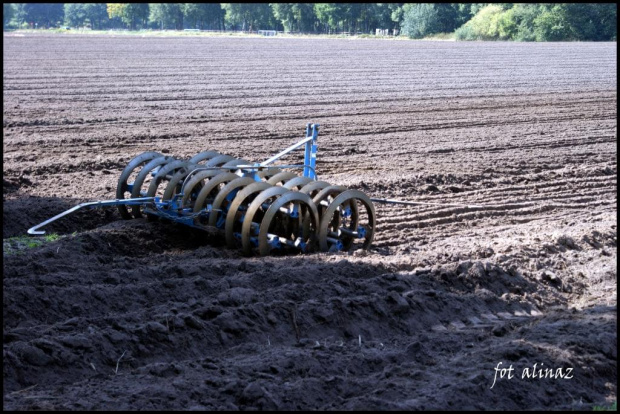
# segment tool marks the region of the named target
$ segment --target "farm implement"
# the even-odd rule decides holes
[[[187,161],[153,152],[145,152],[131,160],[119,178],[115,200],[89,202],[78,205],[29,229],[31,235],[45,234],[40,228],[79,209],[116,206],[124,219],[145,217],[149,220],[165,219],[203,230],[216,230],[224,235],[229,248],[240,247],[244,254],[269,255],[273,250],[302,252],[325,251],[346,251],[358,247],[366,249],[371,245],[376,227],[376,218],[372,200],[363,192],[317,180],[316,167],[318,124],[307,124],[305,138],[261,163],[253,163],[214,151],[201,152]],[[305,149],[303,165],[271,165],[289,152],[302,147]],[[289,171],[301,168],[302,176]]]

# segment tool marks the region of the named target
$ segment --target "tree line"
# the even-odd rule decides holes
[[[244,31],[273,30],[297,33],[331,34],[336,33],[375,34],[377,29],[418,39],[440,34],[447,34],[459,40],[493,40],[548,41],[573,40],[587,41],[616,40],[617,8],[614,3],[381,3],[64,3],[4,3],[3,12],[4,28],[88,27],[97,30],[123,28],[131,30],[148,29],[173,30],[191,29],[210,30],[239,30]]]

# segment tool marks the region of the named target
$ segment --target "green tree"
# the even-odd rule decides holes
[[[66,25],[74,27],[78,27],[83,26],[86,16],[83,3],[64,3],[64,21]]]
[[[120,18],[122,19],[124,15],[126,6],[128,4],[124,3],[107,3],[106,6],[107,12],[110,19],[115,18]]]
[[[560,41],[575,40],[580,41],[607,40],[616,39],[617,15],[616,4],[569,3],[543,3],[539,4],[507,3],[488,5],[479,10],[472,18],[455,32],[457,39],[483,39],[487,40],[500,39],[507,39],[521,41]],[[460,11],[465,9],[459,5]],[[474,11],[474,6],[469,8]]]
[[[314,9],[313,4],[309,3],[270,3],[274,17],[281,23],[285,31],[293,31],[306,32],[315,31],[318,21]]]
[[[499,39],[504,40],[508,40],[515,39],[518,33],[519,28],[515,18],[515,10],[516,9],[512,8],[502,13],[498,18],[498,29]]]
[[[15,9],[12,3],[3,3],[3,28],[6,28],[8,24],[13,18],[15,14]]]
[[[294,3],[293,8],[297,20],[298,26],[298,30],[302,32],[315,32],[319,26],[319,22],[315,12],[313,3]]]
[[[409,37],[414,39],[418,39],[439,31],[439,14],[434,4],[424,3],[413,3],[404,5],[404,14],[402,28],[403,33]]]
[[[351,33],[356,33],[359,29],[360,22],[363,18],[364,4],[366,3],[344,3],[345,7],[344,12],[344,30]]]
[[[615,3],[610,4],[606,3],[596,4],[599,10],[600,22],[598,26],[601,31],[602,40],[616,40],[617,36],[617,7]]]
[[[138,23],[141,27],[145,27],[149,14],[149,4],[145,3],[107,3],[107,9],[108,15],[110,19],[116,18],[120,18],[122,22],[132,30],[136,30]]]
[[[565,24],[570,34],[568,36],[569,40],[595,41],[608,40],[615,38],[616,33],[617,15],[617,8],[612,4],[574,3],[565,3],[554,6],[552,9],[557,11],[558,18]]]
[[[469,21],[455,32],[456,38],[459,40],[494,40],[499,38],[500,34],[500,17],[504,11],[501,6],[494,4],[483,8]]]
[[[283,26],[285,31],[291,32],[295,30],[298,26],[297,17],[294,12],[293,7],[293,3],[270,3],[275,18],[280,21]]]
[[[539,14],[539,8],[537,4],[516,3],[511,10],[512,16],[511,16],[514,20],[514,24],[517,28],[516,33],[511,38],[512,40],[523,41],[533,41],[536,39],[534,31],[534,21]]]
[[[317,30],[317,26],[320,24],[314,11],[314,3],[269,3],[275,19],[281,24],[285,31],[291,32],[295,31],[304,32],[313,32]]]
[[[18,27],[22,28],[22,25],[26,24],[26,3],[15,3],[14,6],[14,18],[13,18]]]
[[[131,29],[134,30],[136,29],[138,25],[142,28],[146,27],[149,17],[149,3],[128,3],[126,11]]]
[[[407,4],[403,7],[404,11],[403,24],[403,33],[413,38],[420,38],[437,33],[447,33],[452,32],[464,22],[469,20],[471,11],[475,4],[469,4],[465,8],[461,4],[449,3],[427,3],[425,4]]]
[[[83,7],[86,18],[91,24],[91,28],[96,30],[100,30],[107,26],[109,21],[107,12],[106,3],[84,3]]]
[[[571,40],[572,34],[568,23],[566,19],[566,14],[561,5],[555,5],[549,8],[542,7],[537,17],[532,21],[534,34],[536,41],[550,41]]]
[[[395,30],[400,30],[402,23],[404,15],[404,8],[403,10],[404,3],[389,3],[388,6],[391,12],[390,18],[391,18]]]
[[[472,17],[475,16],[480,10],[493,3],[472,3],[470,6],[470,13]]]
[[[613,3],[611,4],[607,3],[595,4],[598,10],[598,22],[597,26],[600,31],[600,40],[616,40],[617,36],[617,5]]]
[[[236,27],[244,31],[252,31],[261,29],[266,30],[275,30],[283,28],[275,17],[272,9],[268,3],[222,3],[222,7],[226,10],[226,22],[232,27]]]
[[[455,3],[452,4],[455,9],[457,13],[456,22],[456,27],[460,27],[468,21],[474,16],[483,8],[490,3]]]
[[[438,24],[437,31],[444,33],[452,32],[460,26],[459,21],[459,17],[458,4],[439,3],[434,5],[438,13]]]
[[[393,29],[393,22],[391,17],[392,13],[391,4],[389,3],[372,3],[368,5],[371,9],[369,14],[370,20],[368,31],[372,33],[376,28],[383,29]]]
[[[345,20],[348,10],[346,4],[338,3],[314,3],[314,10],[318,20],[323,25],[324,31],[330,33],[339,29],[344,31]]]
[[[220,30],[225,11],[221,7],[219,3],[182,3],[180,7],[184,17],[185,22],[189,27],[203,30],[207,27],[211,29],[215,28]]]
[[[285,31],[313,32],[317,30],[318,21],[312,3],[270,3],[275,19],[281,23]]]
[[[150,10],[149,19],[151,22],[155,22],[159,24],[162,30],[169,29],[182,30],[184,17],[182,8],[180,3],[152,3],[148,5]]]
[[[355,28],[356,32],[360,32],[368,34],[372,32],[380,25],[379,21],[381,20],[382,14],[382,8],[376,3],[359,3],[359,12],[356,23]]]
[[[283,27],[285,31],[296,31],[305,32],[316,31],[316,27],[318,22],[312,3],[270,3],[274,17]]]
[[[32,25],[39,28],[46,28],[55,27],[62,23],[64,19],[64,7],[62,3],[23,3],[23,7],[19,11],[19,19]]]

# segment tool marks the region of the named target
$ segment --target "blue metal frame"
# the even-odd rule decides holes
[[[312,124],[308,123],[306,129],[306,139],[311,138],[313,139],[307,141],[305,146],[304,169],[303,176],[316,180],[317,176],[315,171],[316,169],[316,157],[318,148],[317,141],[319,124]]]
[[[312,124],[308,123],[306,129],[306,137],[297,143],[287,148],[263,162],[254,167],[263,167],[268,165],[285,155],[305,144],[304,166],[303,176],[316,180],[317,180],[316,167],[316,156],[318,148],[317,141],[319,130],[319,124]],[[285,166],[275,166],[284,168]]]

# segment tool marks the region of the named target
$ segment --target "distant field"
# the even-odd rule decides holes
[[[40,35],[25,32],[5,34],[3,41],[3,239],[22,236],[29,227],[83,201],[114,198],[119,174],[132,157],[150,149],[183,158],[211,149],[251,161],[262,161],[303,137],[306,122],[321,124],[317,168],[320,180],[357,189],[370,195],[432,203],[417,207],[375,205],[378,218],[376,238],[368,253],[246,258],[217,240],[163,222],[123,221],[115,210],[81,213],[48,228],[66,237],[4,257],[4,409],[450,409],[589,409],[616,397],[617,84],[616,43],[398,42],[364,39]],[[491,390],[495,368],[500,361],[521,368],[542,362],[547,367],[575,367],[572,381],[502,380]],[[301,153],[293,153],[282,161],[301,162]]]

